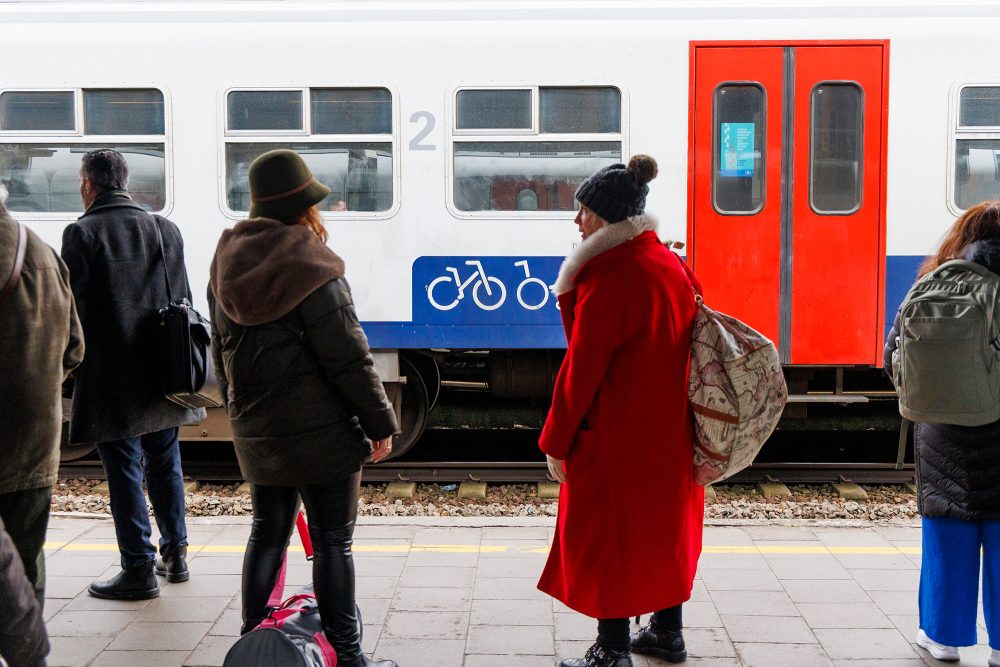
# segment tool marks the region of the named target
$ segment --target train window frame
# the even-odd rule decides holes
[[[867,99],[865,89],[857,80],[825,80],[818,82],[810,89],[808,165],[808,200],[811,211],[820,216],[848,216],[856,214],[863,207],[865,194],[864,183],[865,154],[864,150],[865,128],[865,115]],[[814,160],[815,114],[815,108],[813,104],[813,97],[816,90],[824,86],[846,86],[855,88],[860,94],[860,104],[857,128],[857,135],[860,139],[860,148],[858,156],[859,171],[856,178],[857,188],[857,203],[853,208],[842,210],[822,210],[817,207],[814,200],[814,189],[815,185],[814,170],[816,164]]]
[[[365,220],[370,221],[388,220],[398,214],[401,204],[401,144],[399,94],[395,86],[386,81],[342,81],[337,83],[324,82],[292,86],[285,85],[263,86],[231,85],[220,92],[218,106],[220,137],[218,156],[217,183],[218,203],[221,213],[230,220],[239,221],[247,218],[248,211],[237,211],[229,208],[226,149],[229,144],[250,143],[273,144],[276,149],[291,143],[327,144],[332,143],[389,143],[392,151],[392,200],[390,206],[382,211],[319,211],[325,223]],[[384,89],[389,92],[391,108],[391,134],[312,134],[312,90],[367,89]],[[274,91],[302,91],[303,130],[228,130],[228,97],[231,92],[270,92]]]
[[[712,97],[712,121],[711,203],[714,211],[720,216],[751,217],[760,214],[767,205],[767,159],[768,105],[768,90],[761,82],[753,80],[726,80],[717,84],[713,90]],[[750,87],[758,89],[761,94],[761,116],[762,138],[760,146],[761,196],[758,204],[754,209],[730,211],[719,207],[717,194],[717,173],[720,169],[719,160],[719,137],[718,104],[719,91],[727,87]]]
[[[949,107],[949,134],[947,167],[945,171],[946,185],[946,204],[949,211],[958,218],[968,210],[958,204],[956,183],[957,175],[956,162],[959,141],[996,141],[1000,144],[1000,126],[973,126],[961,125],[961,94],[966,88],[987,87],[1000,87],[1000,81],[968,81],[955,84],[951,91],[951,103]]]
[[[175,204],[173,191],[174,185],[172,105],[172,97],[168,87],[157,82],[152,82],[135,85],[123,85],[119,82],[110,82],[99,80],[80,86],[55,85],[51,86],[26,86],[10,85],[0,88],[0,94],[11,92],[74,92],[74,131],[0,130],[0,143],[63,146],[68,144],[93,146],[95,150],[103,147],[151,144],[162,144],[164,156],[163,208],[149,212],[163,217],[170,216]],[[164,134],[153,134],[111,135],[86,133],[84,93],[90,90],[109,91],[154,90],[163,96]],[[69,211],[17,211],[12,213],[22,220],[44,222],[63,222],[77,220],[84,212],[81,202],[81,210]]]
[[[446,125],[449,131],[446,142],[446,207],[450,215],[458,220],[481,221],[512,220],[571,220],[576,216],[577,208],[566,211],[533,210],[529,211],[507,210],[491,210],[469,211],[460,209],[455,202],[455,145],[465,143],[533,143],[574,142],[578,143],[617,142],[621,145],[622,162],[629,153],[629,119],[630,97],[627,87],[620,81],[601,80],[569,83],[559,81],[527,84],[500,84],[469,82],[460,82],[449,91],[445,107]],[[620,96],[620,130],[616,133],[542,133],[540,125],[541,90],[548,88],[615,88]],[[465,90],[527,90],[531,90],[532,116],[532,130],[458,129],[457,108],[458,92]]]

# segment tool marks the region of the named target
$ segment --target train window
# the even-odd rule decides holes
[[[75,95],[73,91],[14,91],[0,94],[0,131],[37,132],[56,132],[61,131],[76,132]]]
[[[282,144],[266,143],[228,143],[226,147],[227,205],[232,211],[245,212],[249,210],[250,202],[248,179],[249,164],[258,156],[276,148],[288,148],[300,154],[316,178],[331,189],[331,194],[318,205],[321,211],[383,212],[391,208],[393,201],[393,166],[392,143],[324,143],[295,142]]]
[[[456,127],[460,130],[532,130],[532,89],[496,89],[474,90],[459,90],[457,97]]]
[[[720,85],[714,92],[713,205],[720,214],[749,215],[761,210],[764,203],[765,181],[764,161],[765,93],[761,86],[755,83],[732,83]]]
[[[581,88],[544,88],[540,88],[540,132],[548,133],[616,133],[621,131],[621,92],[615,88],[607,87]]]
[[[1000,86],[966,86],[960,91],[959,125],[963,127],[1000,127]]]
[[[79,170],[82,154],[100,148],[112,148],[122,153],[129,166],[129,190],[134,200],[146,210],[160,212],[167,208],[167,145],[164,94],[157,89],[75,89],[54,91],[3,91],[0,95],[0,181],[9,191],[8,208],[14,212],[61,218],[78,215],[84,209],[79,194]]]
[[[466,217],[536,217],[576,210],[575,190],[583,180],[599,169],[621,161],[623,153],[622,115],[622,93],[618,88],[593,86],[569,87],[550,86],[519,89],[459,90],[456,95],[456,130],[451,138],[452,156],[451,210]],[[518,122],[501,123],[491,120],[489,104],[499,105],[502,99],[517,100]],[[482,112],[475,123],[471,114],[463,118],[470,108],[470,98]],[[503,117],[509,120],[514,116],[505,111]]]
[[[958,111],[954,131],[953,157],[952,206],[958,212],[987,199],[996,199],[1000,194],[1000,86],[975,84],[963,86],[957,94]]]
[[[312,134],[392,134],[392,109],[390,92],[383,88],[345,88],[343,89],[314,89],[310,90],[312,130]]]
[[[818,214],[837,215],[849,214],[859,210],[862,201],[864,93],[857,83],[827,83],[819,84],[813,88],[811,95],[810,173],[809,194],[811,208]]]
[[[83,90],[85,118],[85,134],[100,135],[164,135],[164,99],[161,91],[150,89],[136,89],[132,90]]]
[[[379,87],[327,88],[316,87],[292,91],[310,112],[302,120],[300,136],[288,138],[289,123],[271,123],[272,127],[247,131],[247,125],[233,126],[234,103],[237,115],[247,112],[247,99],[280,101],[288,111],[288,91],[232,91],[227,96],[229,124],[225,144],[226,206],[235,216],[247,213],[250,207],[248,169],[253,159],[270,150],[285,148],[297,151],[309,166],[315,177],[331,189],[331,194],[319,205],[320,211],[332,213],[384,213],[394,206],[394,148],[392,95],[388,89]],[[233,97],[239,93],[257,97]]]
[[[267,91],[233,91],[228,94],[227,104],[228,108],[228,120],[227,129],[231,131],[300,131],[304,130],[303,99],[303,90],[269,90]]]

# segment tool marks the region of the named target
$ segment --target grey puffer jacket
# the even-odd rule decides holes
[[[232,425],[236,452],[244,478],[258,485],[294,485],[321,484],[357,471],[371,453],[371,440],[387,437],[398,431],[395,415],[374,367],[366,338],[355,313],[349,287],[343,276],[343,262],[306,228],[260,218],[243,221],[223,234],[213,260],[208,297],[212,315],[214,360]]]
[[[953,518],[963,520],[1000,520],[1000,421],[976,427],[936,424],[916,424],[914,437],[919,509],[922,516]],[[980,264],[1000,275],[1000,239],[973,243],[963,252],[963,258]],[[884,360],[887,371],[891,368],[891,357],[898,344],[900,317],[898,312],[886,343]]]

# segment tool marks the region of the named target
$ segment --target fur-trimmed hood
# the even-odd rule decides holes
[[[575,277],[587,262],[597,256],[613,248],[628,242],[644,232],[658,230],[658,221],[650,214],[641,214],[616,223],[606,225],[581,243],[564,261],[560,269],[553,291],[557,297],[570,291],[575,287]]]
[[[312,231],[301,225],[291,225],[265,218],[254,218],[239,222],[234,228],[223,231],[210,270],[210,288],[225,314],[240,325],[249,326],[275,321],[288,313],[320,286],[344,275],[344,262],[325,245]]]

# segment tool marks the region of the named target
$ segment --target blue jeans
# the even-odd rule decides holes
[[[991,648],[1000,650],[1000,520],[988,521],[969,521],[939,517],[922,517],[922,556],[919,595],[920,626],[931,640],[949,646],[968,646],[977,644],[976,624],[980,574],[980,550],[982,550],[982,594],[985,620]]]
[[[150,540],[151,530],[142,484],[144,475],[150,499],[161,535],[159,546],[161,554],[187,544],[183,482],[178,440],[178,428],[172,428],[137,436],[98,444],[97,448],[105,470],[109,486],[111,507],[123,569],[140,566],[154,559],[157,552]]]

